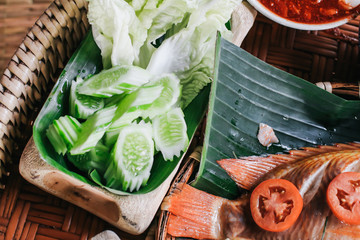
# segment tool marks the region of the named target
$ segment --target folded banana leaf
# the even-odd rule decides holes
[[[193,185],[198,188],[211,193],[229,198],[235,198],[240,193],[238,188],[216,161],[225,158],[234,158],[244,156],[270,154],[282,152],[303,147],[356,141],[360,141],[360,101],[344,99],[327,92],[304,80],[274,67],[262,61],[224,39],[218,38],[214,79],[211,92],[203,152],[199,171]],[[269,147],[265,147],[260,144],[257,138],[259,123],[265,123],[273,128],[279,140],[279,144],[274,144]]]
[[[101,185],[101,176],[94,174],[90,176],[86,173],[80,172],[76,169],[62,156],[57,154],[47,138],[45,133],[49,126],[53,121],[63,115],[68,114],[68,107],[69,91],[72,81],[78,76],[84,78],[90,74],[94,74],[102,70],[102,59],[100,51],[95,42],[90,31],[70,60],[64,69],[39,114],[34,124],[33,131],[33,136],[35,144],[39,151],[41,158],[51,165],[75,178],[91,185]],[[160,153],[154,156],[154,162],[148,184],[136,192],[131,193],[113,190],[113,193],[122,195],[141,194],[149,192],[157,188],[172,173],[184,154],[179,157],[175,157],[173,161],[165,161]],[[210,86],[206,86],[200,93],[184,111],[185,119],[187,126],[187,133],[190,140],[193,137],[197,128],[201,121],[205,112],[208,102]]]

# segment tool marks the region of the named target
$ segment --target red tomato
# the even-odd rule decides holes
[[[335,177],[330,183],[327,190],[327,201],[330,208],[335,216],[340,220],[345,222],[349,224],[360,224],[360,173],[354,172],[344,172]]]
[[[253,218],[257,225],[268,231],[277,232],[283,231],[291,227],[295,222],[302,211],[303,201],[301,196],[294,184],[287,180],[281,179],[269,179],[259,184],[252,193],[250,199],[250,207]]]

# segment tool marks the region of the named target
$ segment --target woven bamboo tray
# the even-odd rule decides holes
[[[343,25],[338,28],[324,31],[307,31],[291,29],[280,25],[268,19],[261,15],[258,15],[253,26],[242,43],[241,47],[258,58],[276,67],[309,81],[329,90],[329,84],[332,93],[348,99],[359,99],[360,62],[359,45],[359,32],[360,16]],[[168,192],[167,196],[171,195],[176,188],[181,184],[191,182],[194,178],[198,169],[201,156],[201,143],[199,147],[183,165],[174,180]],[[165,211],[161,211],[155,239],[162,240],[176,239],[167,233],[167,223],[169,212]]]

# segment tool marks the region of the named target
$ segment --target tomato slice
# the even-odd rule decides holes
[[[257,186],[252,193],[250,199],[250,205],[251,213],[256,224],[267,231],[276,232],[281,232],[291,227],[295,222],[301,213],[303,205],[303,200],[298,190],[294,184],[287,180],[281,179],[271,179],[264,181]]]
[[[360,173],[356,172],[344,172],[335,177],[330,183],[327,190],[327,201],[330,208],[335,216],[340,220],[346,223],[351,224],[360,224]]]

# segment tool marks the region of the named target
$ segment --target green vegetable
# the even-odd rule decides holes
[[[72,81],[71,90],[70,88],[69,109],[70,115],[76,118],[82,119],[86,119],[87,118],[95,112],[100,109],[104,107],[104,100],[102,99],[84,95],[80,94],[79,93],[77,89],[78,85],[82,83],[83,79],[81,77],[77,77],[76,80]]]
[[[200,52],[208,48],[188,44],[188,48],[198,48],[198,51],[186,51],[192,56],[172,56],[178,59],[183,57],[187,58],[202,59],[197,65],[188,68],[181,65],[179,71],[175,73],[170,72],[160,73],[155,76],[146,72],[152,80],[147,83],[143,82],[139,83],[127,82],[123,79],[126,84],[120,85],[124,81],[117,79],[106,80],[104,76],[96,75],[100,70],[109,69],[108,75],[114,69],[129,66],[140,66],[144,72],[154,54],[166,40],[191,29],[196,32],[203,28],[197,27],[214,17],[220,9],[212,0],[199,0],[177,1],[173,0],[145,1],[130,1],[90,0],[88,17],[92,27],[92,38],[88,37],[66,67],[38,118],[34,126],[34,140],[42,157],[52,165],[73,176],[87,183],[90,179],[101,186],[107,181],[110,187],[103,186],[118,194],[129,194],[130,190],[137,190],[136,194],[149,192],[158,187],[169,175],[180,161],[182,154],[173,157],[173,161],[165,161],[161,153],[155,154],[151,169],[151,175],[141,179],[127,178],[124,170],[119,174],[118,165],[114,166],[115,156],[119,154],[119,140],[124,130],[133,125],[146,124],[156,121],[157,117],[180,106],[184,108],[187,138],[191,139],[205,110],[209,88],[201,92],[199,97],[194,99],[194,103],[185,108],[186,104],[181,103],[179,99],[184,95],[182,84],[191,85],[191,81],[196,78],[190,76],[204,75],[207,79],[201,83],[196,82],[194,86],[204,86],[211,76],[211,72],[206,65],[211,63],[211,52],[207,54]],[[68,114],[68,107],[70,83],[78,74],[85,80],[89,73],[94,75],[82,83],[82,90],[79,94],[91,96],[101,96],[104,100],[104,109],[95,110],[93,114],[88,116],[82,124],[74,143],[58,152],[67,152],[68,161],[62,156],[49,147],[48,141],[44,133],[48,128],[53,120]],[[102,144],[112,151],[111,163],[105,171],[109,173],[111,168],[116,169],[115,182],[110,179],[109,175],[103,176],[104,169],[94,165],[95,160],[89,156]],[[89,172],[89,179],[85,176],[71,170],[68,165],[69,161],[73,161],[73,165],[78,165],[84,171]],[[201,45],[214,45],[209,41],[203,41]],[[164,140],[160,140],[159,149],[165,144]],[[162,126],[172,128],[168,122]],[[227,22],[230,16],[225,16],[223,20]],[[187,151],[187,143],[181,151]],[[192,15],[201,6],[202,10]],[[195,23],[197,19],[201,19],[202,23]],[[81,159],[80,154],[88,156]],[[124,150],[130,147],[124,144]],[[102,91],[95,94],[95,89]],[[99,48],[94,47],[94,41]],[[101,59],[103,64],[98,64]],[[145,92],[151,93],[146,96]]]
[[[46,131],[46,135],[49,140],[57,153],[64,155],[68,150],[72,148],[72,147],[76,141],[81,130],[81,125],[76,118],[66,115],[68,116],[63,116],[58,119],[53,121],[53,122]]]
[[[114,107],[105,108],[98,111],[94,114],[89,117],[81,126],[81,130],[79,134],[78,133],[78,138],[70,150],[70,154],[74,155],[83,154],[89,151],[96,146],[99,141],[104,135],[106,130],[110,125],[113,118],[116,110],[116,106],[112,106]]]
[[[84,78],[90,74],[94,75],[102,69],[100,52],[93,39],[91,32],[90,32],[77,51],[70,60],[63,71],[34,123],[33,135],[35,144],[42,159],[59,170],[85,183],[101,186],[116,194],[125,195],[143,194],[148,193],[160,186],[163,182],[173,171],[183,156],[175,157],[173,161],[165,161],[160,153],[155,155],[153,165],[150,176],[146,185],[141,187],[138,191],[130,192],[121,191],[113,188],[108,188],[102,184],[103,178],[103,173],[99,170],[92,170],[89,175],[73,170],[64,156],[55,152],[46,135],[46,131],[53,122],[62,116],[68,114],[68,105],[71,82],[79,75]],[[204,114],[207,105],[209,92],[209,87],[202,91],[198,96],[184,111],[188,137],[192,138]],[[114,106],[120,117],[126,110],[126,105],[125,97],[129,95],[120,94],[105,100],[107,108]],[[104,135],[93,149],[84,154],[87,155],[97,148],[99,143],[104,143]],[[119,103],[124,103],[124,110],[120,110]],[[133,99],[127,99],[128,103],[131,104]]]
[[[184,119],[184,115],[181,108],[174,108],[163,114],[158,116],[153,119],[153,126],[154,140],[156,145],[156,149],[161,152],[165,160],[173,160],[174,156],[179,157],[181,152],[187,148],[189,141],[188,137],[186,133],[186,124]]]
[[[223,37],[230,39],[232,33],[224,26],[229,20],[234,9],[242,1],[234,0],[162,0],[134,1],[90,0],[88,17],[92,26],[95,40],[101,50],[105,68],[122,64],[139,66],[147,69],[156,76],[166,73],[176,74],[180,81],[182,88],[180,106],[184,109],[205,86],[212,81],[216,34],[219,30]]]
[[[169,38],[164,40],[158,49],[153,53],[147,68],[154,75],[166,73],[174,73],[179,77],[182,87],[182,95],[181,104],[182,108],[186,107],[206,84],[211,82],[213,71],[216,38],[218,30],[227,40],[232,36],[231,32],[226,28],[225,24],[230,18],[232,11],[239,2],[233,0],[213,1],[210,0],[206,1],[199,1],[199,6],[191,13],[187,26]]]
[[[104,68],[106,69],[112,66],[123,65],[132,65],[134,61],[138,61],[139,52],[141,47],[147,38],[147,30],[137,17],[133,8],[126,2],[122,0],[89,0],[87,16],[92,27],[94,39],[101,50]]]
[[[80,94],[89,95],[95,97],[100,97],[107,98],[116,95],[124,93],[131,92],[135,90],[140,86],[146,83],[151,79],[152,75],[147,71],[141,68],[134,66],[117,66],[106,70],[104,70],[81,83],[78,87],[78,91]]]
[[[154,158],[154,143],[152,139],[152,128],[150,124],[141,122],[138,124],[132,124],[122,129],[120,133],[111,156],[111,162],[109,167],[106,171],[104,175],[106,182],[106,186],[124,191],[131,191],[138,190],[141,186],[146,184],[150,176],[150,171],[152,167]]]
[[[109,164],[110,160],[110,148],[100,142],[98,142],[98,144],[88,152],[84,154],[76,155],[72,155],[68,153],[67,156],[68,160],[76,167],[81,170],[85,172],[89,172],[95,169],[99,172],[103,174],[107,168]]]

